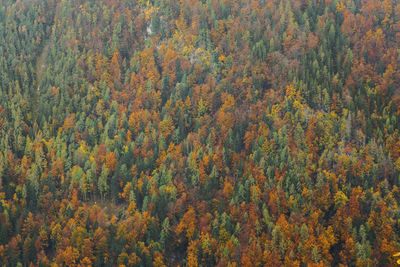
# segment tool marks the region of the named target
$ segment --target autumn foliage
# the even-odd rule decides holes
[[[399,66],[400,22],[400,3],[388,0],[330,0],[310,1],[288,0],[214,0],[88,1],[32,0],[0,1],[0,266],[394,266],[400,246],[400,76]]]

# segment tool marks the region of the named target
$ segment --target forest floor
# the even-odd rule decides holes
[[[44,45],[42,50],[36,62],[36,79],[37,89],[32,93],[34,94],[33,101],[33,107],[32,105],[33,111],[34,121],[37,121],[39,111],[40,91],[42,85],[42,81],[45,74],[46,66],[46,57],[49,50],[50,42],[51,41],[47,40],[45,42],[44,40]]]
[[[45,43],[41,53],[37,60],[36,67],[37,84],[38,86],[37,91],[40,91],[40,88],[46,65],[46,56],[48,52],[50,43],[48,39]]]
[[[125,204],[115,204],[114,202],[110,201],[101,200],[100,198],[96,198],[91,200],[85,201],[86,205],[91,206],[96,205],[100,207],[103,211],[105,214],[113,216],[118,216],[119,213],[127,209],[129,205]]]

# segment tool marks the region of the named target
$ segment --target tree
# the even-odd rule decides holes
[[[104,199],[107,193],[109,187],[108,184],[108,177],[109,171],[104,163],[98,181],[98,186],[101,196],[102,199]]]

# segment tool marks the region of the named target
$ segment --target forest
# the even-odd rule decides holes
[[[395,0],[37,0],[0,0],[0,266],[182,266],[396,266],[400,245],[400,2]]]

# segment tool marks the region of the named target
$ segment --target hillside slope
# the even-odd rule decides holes
[[[400,250],[400,57],[400,3],[387,0],[327,0],[309,1],[287,0],[154,0],[150,1],[32,0],[0,0],[0,266],[118,266],[393,266],[397,260],[393,255]]]

